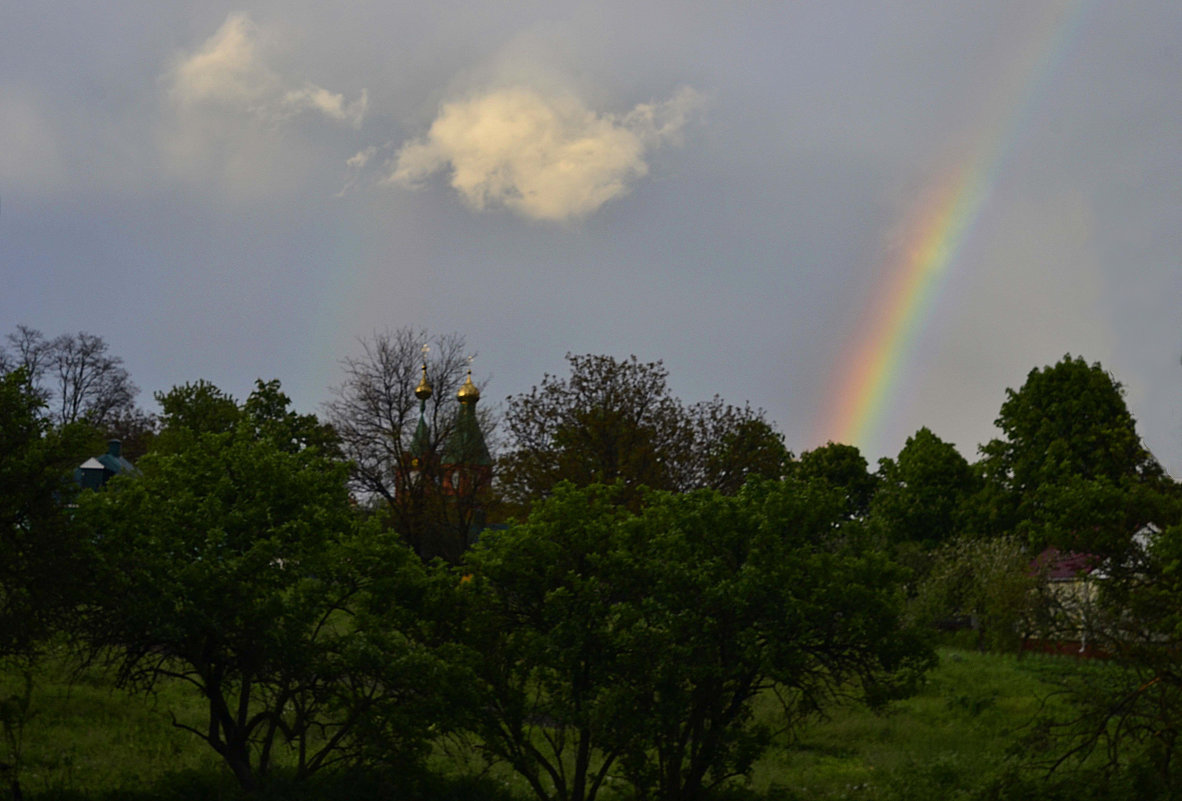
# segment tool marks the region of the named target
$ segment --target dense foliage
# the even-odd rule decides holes
[[[821,484],[780,483],[750,484],[733,497],[704,490],[686,494],[649,493],[638,512],[626,511],[616,500],[623,487],[560,485],[525,524],[489,536],[470,556],[463,588],[470,598],[462,637],[478,655],[474,668],[485,695],[475,724],[488,750],[526,778],[538,799],[592,800],[610,772],[625,775],[641,798],[696,799],[732,778],[745,776],[767,746],[772,729],[752,724],[752,705],[763,693],[774,692],[782,705],[777,725],[789,728],[857,687],[870,701],[881,702],[902,690],[930,664],[931,654],[915,635],[901,628],[894,570],[883,557],[851,548],[835,528],[844,513],[840,496]]]
[[[978,527],[991,533],[1015,532],[1039,548],[1049,545],[1117,556],[1127,548],[1135,531],[1172,513],[1163,503],[1174,490],[1155,459],[1143,445],[1125,403],[1121,385],[1098,364],[1088,365],[1082,358],[1067,356],[1055,365],[1031,371],[1020,390],[1009,390],[996,423],[1004,435],[981,447],[987,488],[976,510]]]
[[[839,493],[843,499],[843,517],[850,520],[863,518],[867,513],[878,486],[878,478],[868,470],[867,461],[856,446],[830,442],[824,446],[802,453],[798,462],[792,466],[794,474],[801,479],[822,481]]]
[[[1097,589],[1092,637],[1109,658],[1104,670],[1086,673],[1064,683],[1064,688],[1077,703],[1074,716],[1044,717],[1041,725],[1052,745],[1053,764],[1069,766],[1089,758],[1099,758],[1106,776],[1133,769],[1145,769],[1153,778],[1154,784],[1173,798],[1182,790],[1182,766],[1178,765],[1182,741],[1182,678],[1178,671],[1178,656],[1182,643],[1182,611],[1177,600],[1182,596],[1182,527],[1175,526],[1142,541],[1126,561],[1105,566],[1110,575]]]
[[[68,617],[85,586],[81,539],[67,509],[76,491],[72,471],[98,443],[97,433],[84,422],[55,427],[46,414],[45,402],[23,367],[0,376],[0,579],[0,656],[32,655],[44,638]]]
[[[1025,637],[1033,632],[1039,604],[1045,599],[1039,594],[1040,578],[1031,568],[1031,559],[1023,544],[1012,536],[981,538],[962,536],[945,543],[932,554],[927,574],[913,606],[913,611],[919,619],[930,625],[971,622],[977,647],[982,650],[1013,652],[1020,648]]]
[[[965,530],[965,502],[977,491],[979,483],[966,459],[950,444],[945,442],[926,428],[922,428],[909,438],[895,460],[881,459],[878,472],[878,485],[868,506],[871,518],[882,527],[887,540],[897,546],[907,542],[928,550],[949,541]]]
[[[104,491],[82,496],[77,514],[90,528],[100,593],[85,609],[84,636],[94,653],[114,665],[120,684],[149,692],[169,677],[190,683],[209,704],[202,720],[174,719],[174,724],[194,733],[216,751],[244,787],[257,788],[279,762],[300,778],[338,762],[351,765],[374,757],[378,741],[389,758],[411,758],[422,747],[436,712],[434,678],[442,672],[430,651],[415,637],[417,622],[408,605],[425,579],[420,561],[402,545],[359,517],[348,502],[344,464],[328,459],[315,442],[323,433],[313,420],[291,414],[277,384],[261,382],[231,423],[218,414],[217,425],[206,426],[208,415],[180,414],[173,401],[183,395],[202,409],[222,395],[205,386],[183,388],[164,404],[173,425],[160,439],[170,448],[144,457],[135,476],[113,480]]]
[[[130,404],[135,387],[101,340],[81,333],[52,340],[20,327],[0,359],[0,657],[19,659],[28,679],[0,702],[9,755],[0,768],[19,795],[20,732],[32,714],[37,660],[49,647],[83,643],[85,656],[131,690],[168,697],[174,728],[209,746],[241,787],[253,793],[366,771],[421,772],[452,733],[540,800],[589,801],[606,796],[695,801],[734,794],[772,746],[789,748],[802,723],[853,697],[877,706],[912,691],[934,657],[918,630],[972,623],[971,642],[983,650],[1018,651],[1026,641],[1082,638],[1108,662],[1073,674],[1029,740],[1059,770],[1078,763],[1091,774],[1166,793],[1177,791],[1182,689],[1178,675],[1182,495],[1141,443],[1115,378],[1076,357],[1033,371],[999,410],[999,434],[974,465],[925,427],[873,472],[856,446],[833,442],[794,459],[762,412],[718,399],[688,406],[670,394],[663,364],[569,355],[570,371],[510,400],[498,485],[524,521],[488,528],[469,550],[472,499],[443,489],[442,467],[466,360],[459,337],[441,337],[424,353],[425,333],[407,329],[366,340],[329,409],[330,424],[293,410],[277,381],[260,381],[242,403],[204,380],[155,394],[161,417],[149,419]],[[143,423],[137,472],[80,493],[71,471],[128,420]],[[1063,554],[1083,565],[1068,595],[1047,581],[1047,568]],[[988,792],[1033,786],[1008,774]],[[415,396],[425,363],[431,398]],[[201,703],[176,703],[183,686]]]

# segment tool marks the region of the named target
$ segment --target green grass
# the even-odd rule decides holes
[[[1012,752],[1058,677],[1090,666],[1066,657],[980,655],[969,651],[944,650],[939,667],[929,675],[917,694],[877,714],[853,703],[832,708],[825,719],[811,721],[792,734],[781,735],[772,750],[757,764],[747,796],[775,799],[865,799],[869,801],[1026,797],[988,790],[998,777],[1019,766]],[[96,668],[73,677],[49,662],[36,671],[31,713],[24,732],[24,763],[20,781],[28,799],[235,798],[234,784],[215,753],[197,737],[170,725],[170,709],[190,719],[200,719],[204,706],[189,687],[178,684],[164,685],[155,697],[134,696],[114,688],[109,677]],[[522,783],[504,769],[486,773],[471,749],[451,741],[438,748],[430,767],[447,775],[438,783],[399,793],[399,797],[456,798],[527,797]],[[391,788],[352,780],[348,793],[350,798],[383,797]],[[20,689],[19,673],[0,674],[0,700]],[[342,791],[325,788],[318,797],[339,798]],[[759,711],[765,718],[775,709],[770,698]],[[0,742],[0,762],[8,759]]]
[[[171,726],[168,709],[199,710],[201,702],[186,688],[178,684],[165,685],[155,696],[134,696],[114,687],[111,678],[96,668],[74,675],[54,660],[45,660],[33,670],[34,682],[28,718],[23,733],[21,784],[27,796],[45,796],[100,795],[114,791],[138,792],[170,774],[217,774],[221,771],[220,758],[193,735]],[[11,671],[0,677],[0,698],[21,691],[21,676]]]
[[[852,703],[830,709],[824,719],[811,721],[792,734],[781,736],[773,749],[757,764],[751,787],[759,793],[789,798],[848,799],[924,798],[921,785],[931,785],[933,798],[953,798],[980,790],[1002,772],[1020,768],[1014,747],[1028,732],[1028,726],[1054,688],[1052,682],[1062,674],[1090,667],[1068,658],[1029,655],[1022,658],[944,650],[938,668],[929,675],[917,694],[877,713]]]

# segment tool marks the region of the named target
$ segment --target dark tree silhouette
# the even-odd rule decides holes
[[[353,491],[366,502],[375,503],[387,510],[392,525],[422,557],[441,556],[454,560],[464,548],[477,513],[490,502],[486,487],[470,487],[471,492],[443,494],[442,461],[460,418],[457,392],[464,382],[471,358],[464,338],[457,333],[434,336],[421,329],[402,328],[375,334],[361,341],[362,355],[342,359],[346,380],[333,390],[334,398],[325,404],[326,415],[339,436],[342,453],[352,464],[350,480]],[[424,433],[416,444],[421,402],[414,392],[424,376],[432,391],[425,403]],[[487,438],[495,429],[495,415],[484,407],[476,410],[479,426]]]
[[[688,406],[672,395],[667,384],[668,373],[662,362],[641,362],[634,356],[622,361],[606,355],[567,355],[571,374],[567,377],[545,375],[540,385],[507,400],[508,451],[498,466],[498,481],[508,501],[523,506],[545,496],[563,479],[580,486],[621,481],[625,487],[621,502],[632,503],[640,486],[671,491],[711,488],[734,493],[750,475],[778,478],[791,458],[778,432],[765,420],[762,410],[731,406],[718,397]]]

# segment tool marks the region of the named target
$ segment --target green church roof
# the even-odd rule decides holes
[[[479,391],[473,383],[470,371],[466,380],[457,393],[460,409],[455,427],[444,449],[443,460],[444,464],[459,464],[485,466],[491,465],[492,460],[477,419],[475,407],[480,397]]]

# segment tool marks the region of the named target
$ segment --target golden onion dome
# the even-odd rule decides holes
[[[457,399],[462,403],[474,403],[479,400],[480,396],[479,390],[472,381],[471,376],[471,371],[469,370],[466,380],[457,393]]]
[[[427,379],[425,362],[422,367],[422,375],[421,380],[413,393],[421,400],[425,401],[431,397],[433,390]]]

